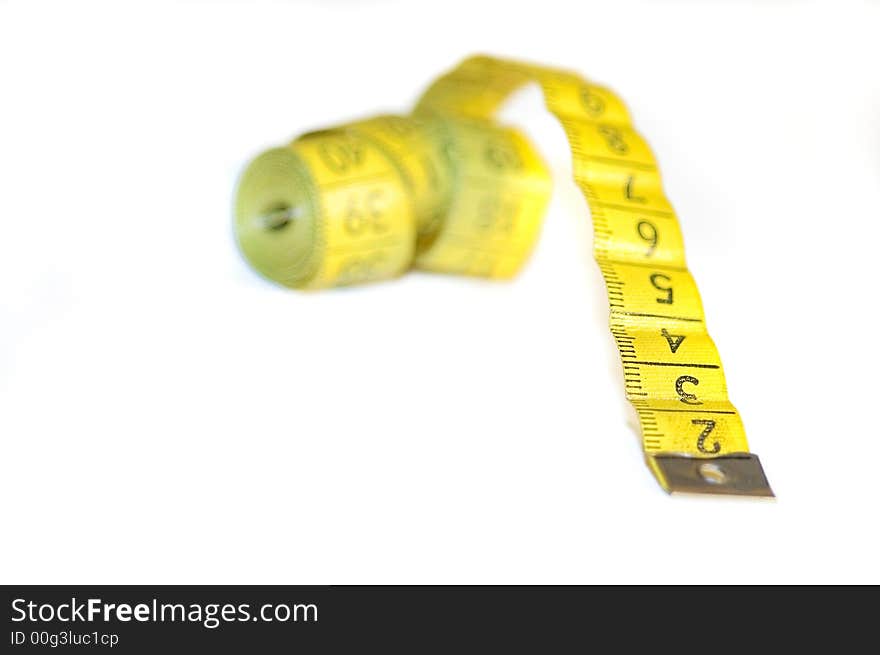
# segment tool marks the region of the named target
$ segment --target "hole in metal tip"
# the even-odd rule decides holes
[[[283,204],[272,207],[259,216],[259,220],[264,228],[273,231],[278,231],[288,226],[294,220],[298,217],[300,213],[298,208]]]
[[[727,479],[727,476],[723,469],[715,463],[708,462],[700,465],[698,471],[703,480],[709,484],[718,485],[725,483]]]

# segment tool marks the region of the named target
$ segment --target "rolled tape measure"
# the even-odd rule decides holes
[[[594,227],[594,254],[606,283],[610,309],[610,326],[622,359],[626,395],[638,414],[647,464],[666,491],[761,496],[773,496],[757,455],[749,453],[741,417],[728,398],[720,357],[706,329],[700,295],[685,262],[681,231],[672,207],[666,198],[654,155],[632,124],[623,102],[611,91],[567,71],[479,56],[470,58],[434,82],[409,116],[382,116],[304,135],[285,147],[270,150],[256,157],[241,175],[236,202],[236,235],[245,257],[264,276],[295,289],[318,289],[376,281],[397,276],[412,268],[497,279],[511,278],[520,270],[536,242],[551,189],[550,175],[536,150],[520,131],[492,120],[496,110],[513,91],[532,81],[541,86],[548,110],[559,119],[567,135],[573,159],[574,179],[588,201]]]

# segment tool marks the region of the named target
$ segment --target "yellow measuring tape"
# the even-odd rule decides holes
[[[550,173],[524,134],[493,121],[494,113],[512,92],[531,81],[541,86],[547,107],[563,125],[571,148],[575,181],[587,199],[594,224],[594,253],[606,283],[610,307],[610,325],[622,359],[626,396],[638,413],[647,463],[666,491],[773,496],[757,456],[749,453],[741,417],[728,398],[720,357],[706,329],[700,295],[685,262],[682,236],[674,211],[665,196],[654,155],[632,124],[625,106],[613,92],[566,71],[480,56],[469,58],[429,87],[411,116],[383,116],[301,136],[288,146],[261,153],[241,175],[236,206],[236,231],[240,247],[254,267],[271,279],[294,288],[315,289],[381,280],[398,275],[411,268],[503,279],[517,274],[536,242],[551,189]]]

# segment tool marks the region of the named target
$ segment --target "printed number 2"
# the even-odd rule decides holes
[[[717,454],[721,448],[719,441],[714,441],[711,450],[707,449],[705,445],[706,440],[715,428],[716,426],[716,421],[709,419],[694,419],[691,424],[705,426],[697,439],[697,448],[701,453],[710,454]]]

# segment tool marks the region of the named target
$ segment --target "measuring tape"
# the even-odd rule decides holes
[[[542,88],[547,107],[563,125],[571,148],[575,181],[589,203],[594,227],[594,255],[605,280],[610,306],[610,326],[622,359],[626,395],[639,416],[644,450],[649,467],[666,491],[763,496],[773,496],[757,455],[750,454],[741,417],[729,400],[720,358],[707,331],[699,292],[685,262],[682,235],[674,211],[664,193],[656,161],[644,139],[634,129],[624,104],[613,92],[566,71],[480,56],[470,58],[432,84],[410,116],[382,116],[304,135],[288,146],[261,153],[241,175],[236,204],[236,233],[241,250],[255,268],[270,279],[294,288],[317,289],[375,281],[396,276],[411,268],[500,279],[512,278],[526,261],[538,237],[552,185],[548,169],[526,137],[516,129],[493,122],[493,115],[512,92],[533,81]]]

